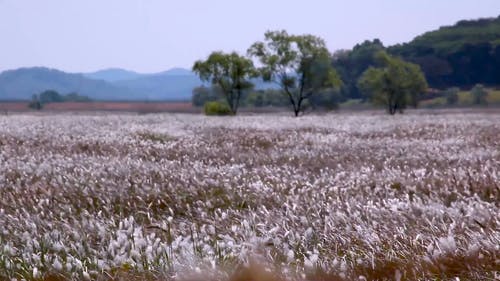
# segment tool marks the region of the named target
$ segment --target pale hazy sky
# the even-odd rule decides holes
[[[435,29],[443,25],[450,25],[461,19],[472,19],[480,17],[497,17],[500,13],[500,0],[302,0],[256,0],[252,1],[224,0],[46,0],[0,0],[0,71],[21,67],[44,66],[72,72],[87,72],[112,67],[118,67],[141,72],[158,72],[174,67],[190,68],[194,61],[206,57],[212,50],[237,51],[244,53],[255,40],[262,40],[265,30],[285,29],[290,33],[310,33],[324,38],[332,51],[343,48],[349,48],[366,39],[380,38],[385,45],[406,42],[423,32]]]

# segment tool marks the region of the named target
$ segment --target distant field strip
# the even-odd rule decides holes
[[[157,101],[153,102],[106,102],[98,101],[92,102],[57,102],[44,104],[43,109],[45,111],[57,111],[61,112],[72,111],[108,111],[131,112],[149,113],[160,112],[188,112],[192,113],[200,111],[200,110],[192,106],[190,102],[161,102]],[[28,107],[29,102],[18,101],[6,102],[0,102],[0,113],[12,111],[14,112],[25,111],[34,111]]]

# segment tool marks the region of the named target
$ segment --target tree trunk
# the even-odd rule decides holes
[[[300,93],[300,96],[298,101],[297,104],[296,108],[294,108],[295,117],[298,117],[300,113],[303,100],[304,100],[302,96],[302,93]]]

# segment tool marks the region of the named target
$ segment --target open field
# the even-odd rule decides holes
[[[28,113],[0,116],[0,280],[186,280],[292,280],[494,280],[500,276],[500,118],[499,112],[411,111],[406,115],[390,116],[369,111],[295,118],[280,114],[230,117],[211,117],[183,114],[160,114],[138,115],[113,113],[102,115],[57,113],[32,115]]]

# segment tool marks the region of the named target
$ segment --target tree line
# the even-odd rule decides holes
[[[394,87],[395,81],[404,81],[401,75],[414,76],[421,89],[428,87],[426,98],[437,96],[444,99],[451,105],[456,103],[453,92],[474,89],[471,93],[475,104],[486,104],[485,99],[476,94],[484,92],[485,87],[498,87],[500,81],[500,16],[496,18],[460,21],[455,25],[442,27],[437,30],[425,33],[408,43],[385,47],[379,39],[367,40],[355,46],[350,50],[339,50],[332,54],[328,54],[332,69],[326,69],[327,62],[326,55],[311,56],[310,51],[326,54],[324,42],[309,50],[299,48],[299,43],[304,43],[323,40],[317,37],[309,35],[295,36],[282,31],[267,32],[264,41],[250,48],[247,57],[258,61],[261,66],[256,68],[257,77],[273,83],[271,88],[254,90],[250,87],[242,91],[240,104],[256,106],[277,105],[288,105],[297,114],[307,108],[327,107],[332,108],[338,103],[353,100],[383,104],[389,112],[399,111],[408,105],[417,106],[419,99],[425,97],[415,93],[416,85],[400,85],[396,95],[386,87]],[[199,105],[204,100],[214,102],[220,91],[215,83],[215,88],[209,87],[198,88],[193,91],[193,104]],[[321,85],[328,72],[336,74],[334,85]],[[210,96],[200,93],[210,91]],[[304,81],[304,89],[298,84]],[[315,62],[309,66],[308,59]],[[315,81],[307,80],[314,76]],[[381,79],[387,79],[382,84]]]
[[[259,78],[276,86],[272,93],[279,92],[282,96],[281,103],[285,100],[295,116],[301,115],[307,105],[322,104],[327,104],[335,98],[344,84],[341,76],[334,66],[335,59],[326,46],[325,41],[321,38],[310,34],[300,35],[288,34],[285,30],[265,32],[263,41],[256,42],[249,47],[246,56],[235,52],[227,53],[216,51],[209,55],[207,59],[196,61],[192,69],[202,80],[211,84],[212,88],[197,88],[193,96],[193,103],[197,104],[203,97],[207,97],[205,108],[206,114],[225,114],[236,115],[240,106],[241,100],[254,86],[252,79]],[[390,114],[401,112],[409,105],[417,106],[418,96],[426,90],[427,83],[419,66],[390,55],[382,49],[371,55],[376,63],[364,70],[356,82],[356,86],[375,103],[385,105]],[[264,101],[264,92],[253,96]],[[254,59],[258,62],[258,66],[254,66]],[[223,101],[217,101],[217,97],[222,97]]]

